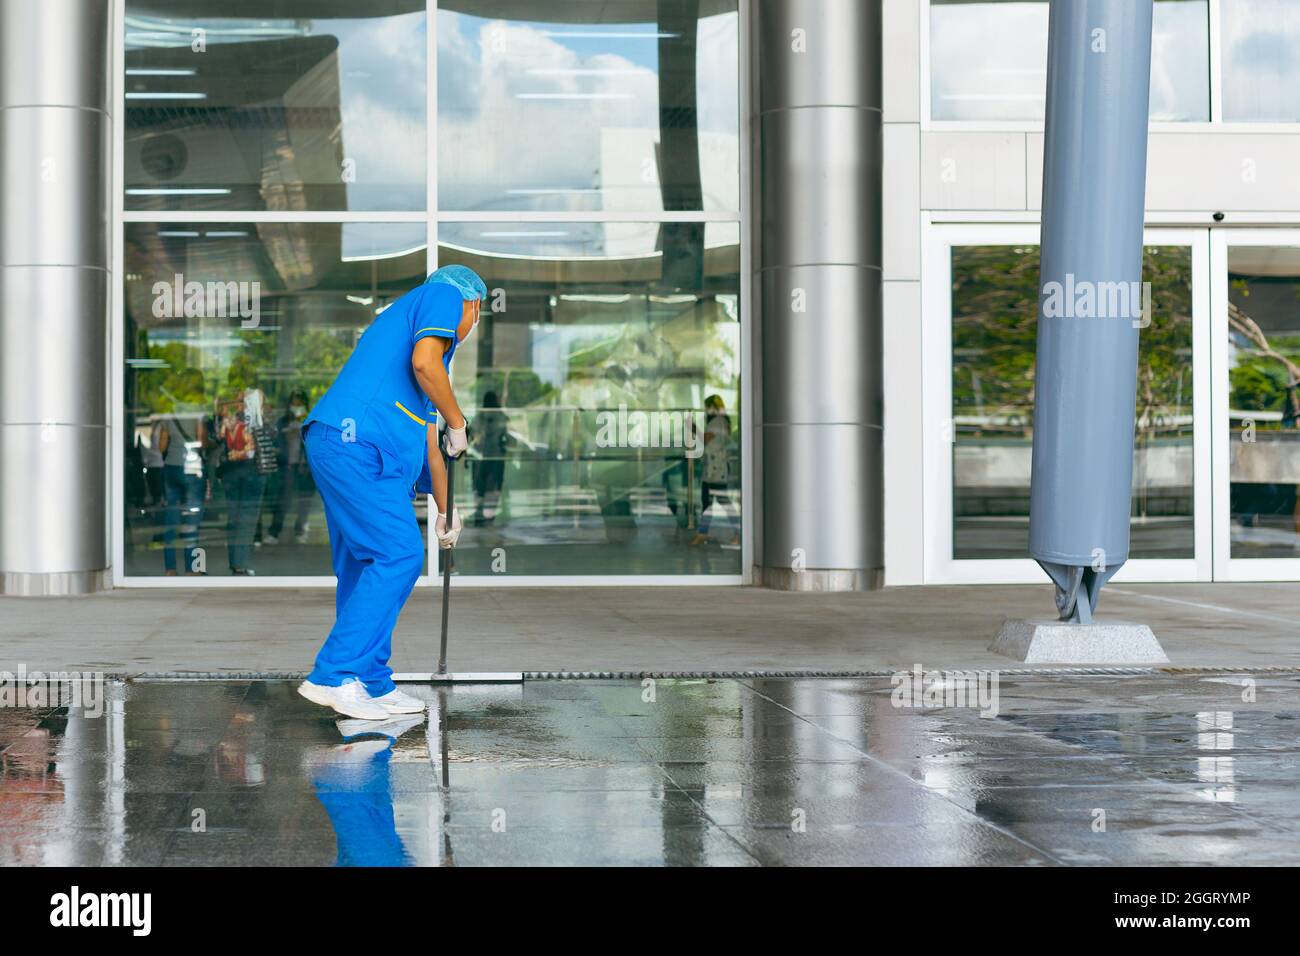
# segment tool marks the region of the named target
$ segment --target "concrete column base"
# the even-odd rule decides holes
[[[787,568],[757,568],[756,580],[760,585],[768,589],[803,592],[844,592],[877,590],[883,587],[883,569],[858,570],[848,569],[809,569],[797,572]]]
[[[1030,664],[1142,664],[1165,663],[1170,661],[1148,625],[1128,622],[1095,622],[1091,624],[1080,624],[1051,620],[1035,620],[1011,619],[1005,621],[989,650],[1018,661]]]
[[[37,573],[15,572],[0,572],[0,595],[27,597],[54,597],[82,595],[111,589],[111,577],[107,570],[95,571]]]

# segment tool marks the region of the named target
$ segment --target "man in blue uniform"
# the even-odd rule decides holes
[[[466,449],[466,422],[450,385],[450,366],[457,347],[475,328],[487,286],[466,266],[441,267],[422,284],[387,307],[363,334],[332,386],[314,407],[303,428],[310,469],[324,503],[336,576],[336,623],[316,658],[314,670],[298,690],[305,698],[353,718],[384,720],[394,714],[424,712],[423,702],[396,689],[389,664],[394,623],[425,564],[425,545],[411,506],[416,485],[434,494],[438,509],[435,531],[441,548],[453,547],[462,527],[458,513],[447,527],[446,475],[436,436],[439,417],[447,423],[447,453],[456,458]]]

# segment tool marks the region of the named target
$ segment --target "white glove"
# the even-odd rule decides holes
[[[438,512],[435,524],[435,533],[441,549],[450,549],[455,546],[463,527],[461,516],[458,512],[454,512],[451,531],[447,530],[446,514]]]
[[[446,430],[446,436],[444,440],[444,450],[450,458],[458,458],[468,447],[466,427],[454,428],[449,426]]]

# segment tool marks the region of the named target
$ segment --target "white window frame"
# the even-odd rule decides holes
[[[428,270],[437,268],[437,239],[440,221],[736,222],[740,227],[740,270],[738,294],[741,328],[741,573],[729,575],[473,575],[454,575],[453,587],[495,587],[718,586],[751,584],[753,579],[755,505],[752,492],[754,484],[752,313],[751,183],[752,121],[751,56],[752,0],[738,0],[738,112],[740,208],[733,210],[564,213],[440,211],[438,204],[437,57],[438,0],[426,0],[426,208],[421,211],[321,211],[290,213],[266,211],[126,211],[124,194],[125,42],[125,0],[114,0],[112,7],[112,77],[110,87],[112,130],[112,208],[108,395],[111,423],[108,486],[110,490],[109,524],[112,587],[181,588],[334,588],[337,580],[333,575],[175,577],[126,575],[125,484],[124,298],[122,289],[124,228],[130,222],[321,222],[426,223]],[[416,588],[440,586],[441,555],[432,534],[426,529],[430,573],[420,575]]]
[[[922,513],[923,583],[928,584],[1012,584],[1044,582],[1044,571],[1031,559],[954,559],[953,554],[953,485],[951,443],[952,362],[951,247],[971,245],[1038,245],[1040,231],[1037,224],[928,224],[923,227],[922,304],[922,352],[923,502]],[[1211,466],[1211,412],[1209,242],[1207,230],[1150,228],[1143,234],[1146,245],[1180,245],[1192,248],[1193,292],[1193,367],[1194,557],[1177,559],[1129,559],[1113,579],[1116,583],[1208,581],[1213,577]]]
[[[1231,553],[1231,529],[1232,525],[1229,422],[1228,275],[1228,255],[1230,247],[1282,246],[1300,248],[1300,229],[1233,229],[1213,231],[1211,243],[1212,269],[1214,292],[1211,328],[1213,365],[1211,375],[1213,386],[1212,406],[1214,471],[1213,478],[1215,580],[1237,582],[1300,581],[1300,558],[1232,558]]]

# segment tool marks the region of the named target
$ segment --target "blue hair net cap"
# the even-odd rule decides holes
[[[487,294],[487,288],[483,280],[471,269],[463,265],[454,264],[441,267],[427,277],[426,283],[440,282],[454,286],[461,294],[464,300],[485,299]]]

